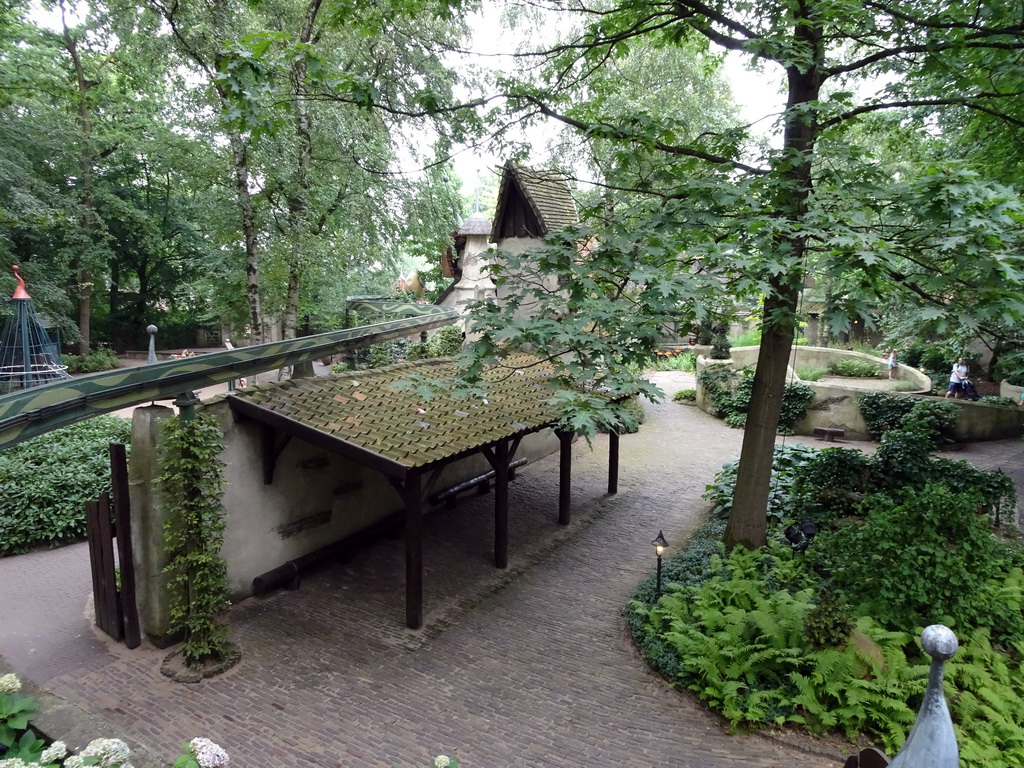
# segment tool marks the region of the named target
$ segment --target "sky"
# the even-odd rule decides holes
[[[734,52],[725,52],[723,73],[732,90],[742,122],[753,125],[752,134],[768,137],[772,146],[781,146],[781,134],[775,122],[784,107],[783,88],[783,73],[781,69],[758,71],[748,69],[744,55]],[[503,5],[493,2],[485,2],[482,10],[470,18],[469,23],[475,33],[469,48],[477,52],[487,51],[487,55],[477,59],[485,66],[512,68],[511,57],[522,39],[522,31],[509,29],[502,23],[501,12]],[[503,165],[505,159],[491,152],[466,150],[455,155],[453,163],[456,175],[461,179],[463,195],[472,197],[479,179]],[[541,127],[533,130],[525,136],[534,147],[534,155],[543,159],[546,139],[557,128]],[[548,31],[547,40],[538,37],[534,29],[529,30],[531,45],[536,47],[555,40],[559,24],[555,21],[542,27]]]

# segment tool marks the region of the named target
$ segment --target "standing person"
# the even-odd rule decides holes
[[[952,397],[959,398],[962,391],[962,384],[963,380],[967,379],[969,374],[969,369],[963,357],[957,359],[952,368],[950,376],[948,389],[945,395],[946,398]]]
[[[897,355],[896,349],[891,349],[887,358],[888,378],[893,381],[894,377],[894,371],[897,365],[896,359]]]

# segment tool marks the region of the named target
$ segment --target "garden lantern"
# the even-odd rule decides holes
[[[656,585],[656,596],[660,598],[662,585],[662,558],[664,551],[668,548],[668,543],[664,536],[662,531],[659,531],[658,535],[651,543],[655,549],[657,558]]]

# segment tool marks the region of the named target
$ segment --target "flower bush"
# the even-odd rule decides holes
[[[0,768],[27,768],[42,766],[49,768],[133,768],[130,758],[130,749],[123,740],[114,738],[101,738],[93,740],[77,754],[70,754],[66,743],[58,740],[47,746],[28,726],[37,706],[32,698],[20,696],[21,683],[15,674],[0,675],[0,754]],[[173,764],[172,768],[221,768],[229,763],[229,754],[219,746],[207,738],[196,738],[183,746],[184,752]]]

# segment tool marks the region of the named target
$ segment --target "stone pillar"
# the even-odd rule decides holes
[[[129,468],[129,481],[132,521],[132,542],[136,573],[137,597],[142,633],[158,647],[164,647],[172,642],[169,630],[169,604],[167,587],[168,577],[162,570],[167,563],[163,527],[167,515],[161,510],[154,480],[160,474],[157,456],[160,422],[175,416],[173,408],[164,406],[151,405],[135,409],[132,422],[131,453]]]

